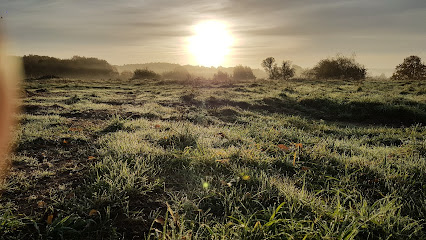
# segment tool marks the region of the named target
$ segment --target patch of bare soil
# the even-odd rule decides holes
[[[49,113],[53,111],[63,110],[64,108],[61,106],[56,104],[49,106],[45,106],[30,104],[26,104],[22,106],[21,107],[21,111],[24,113],[36,115],[44,115]]]

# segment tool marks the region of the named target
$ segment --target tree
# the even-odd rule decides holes
[[[238,80],[254,79],[257,77],[255,77],[251,68],[247,66],[237,65],[239,66],[235,66],[233,70],[233,79]]]
[[[402,64],[400,64],[396,66],[395,71],[391,78],[394,79],[402,80],[409,79],[415,80],[426,79],[426,65],[422,63],[421,58],[417,56],[410,56],[406,58],[405,58]]]
[[[276,71],[276,66],[275,59],[272,57],[268,57],[262,61],[261,65],[265,70],[268,74],[269,75],[269,79],[274,79],[275,76],[277,72]]]
[[[286,80],[293,77],[295,72],[295,69],[291,66],[291,62],[289,61],[283,61],[280,70],[280,74],[282,79]]]
[[[347,79],[358,80],[365,79],[367,73],[366,68],[362,65],[356,62],[354,58],[346,57],[339,55],[334,58],[330,58],[321,60],[312,70],[315,77],[321,79]]]
[[[295,70],[291,65],[291,61],[283,61],[280,67],[277,66],[273,57],[269,57],[262,61],[261,65],[265,70],[268,74],[269,79],[283,79],[285,80],[290,78],[294,76]]]

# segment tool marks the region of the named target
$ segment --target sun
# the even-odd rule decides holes
[[[189,50],[199,65],[210,67],[212,66],[216,67],[222,64],[225,59],[226,55],[230,54],[230,48],[233,42],[233,38],[227,29],[226,24],[218,21],[206,21],[198,24],[194,26],[194,35],[190,37],[189,42]]]

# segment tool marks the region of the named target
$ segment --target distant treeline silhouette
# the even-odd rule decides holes
[[[183,65],[168,63],[157,63],[129,64],[118,66],[109,64],[106,60],[90,57],[75,56],[70,59],[61,59],[48,56],[30,55],[26,55],[22,57],[26,78],[36,79],[39,78],[52,78],[56,77],[69,78],[117,78],[128,79],[133,77],[135,69],[147,69],[168,78],[172,77],[176,78],[177,73],[180,78],[187,78],[188,74],[197,77],[212,78],[219,70],[232,75],[234,71],[234,67],[208,67],[187,65]],[[259,69],[253,69],[253,74],[258,78],[262,78],[266,77],[266,73]]]
[[[232,75],[234,71],[234,67],[221,67],[223,66],[215,67],[206,67],[202,66],[182,65],[170,63],[159,62],[155,63],[133,64],[127,64],[120,66],[115,66],[119,73],[128,72],[133,73],[137,69],[148,69],[153,71],[166,77],[167,78],[171,73],[175,73],[177,68],[181,73],[185,72],[184,69],[190,74],[194,76],[206,78],[213,78],[215,74],[219,71]],[[263,78],[267,77],[266,73],[260,69],[252,69],[254,75],[258,78]]]
[[[60,59],[48,56],[26,55],[22,57],[26,78],[42,78],[45,76],[52,76],[71,78],[90,78],[94,77],[99,78],[115,78],[119,75],[115,67],[109,64],[106,60],[102,60],[97,58],[90,58],[75,56],[70,59]]]

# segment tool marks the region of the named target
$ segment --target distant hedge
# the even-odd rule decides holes
[[[158,74],[151,70],[147,69],[136,69],[134,72],[132,79],[160,79],[161,77],[162,76]]]
[[[114,67],[110,65],[107,61],[96,58],[90,58],[75,56],[70,59],[60,59],[46,56],[30,55],[25,55],[23,58],[24,71],[27,78],[39,78],[43,76],[54,76],[76,78],[80,78],[101,77],[105,78],[118,77],[118,73]]]

